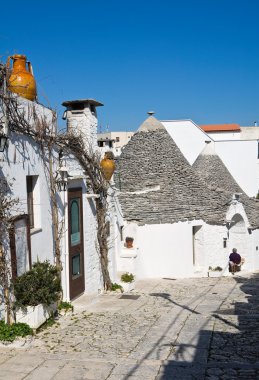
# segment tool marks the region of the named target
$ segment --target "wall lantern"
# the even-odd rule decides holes
[[[7,147],[8,137],[7,135],[2,132],[0,134],[0,152],[4,152],[5,148]]]
[[[247,227],[249,228],[247,228],[249,234],[252,234],[252,228]]]
[[[59,191],[65,191],[67,190],[68,182],[68,171],[66,167],[65,166],[61,166],[59,169],[59,175],[56,181],[58,188]]]

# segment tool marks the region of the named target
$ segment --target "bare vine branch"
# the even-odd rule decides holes
[[[14,133],[28,136],[41,147],[42,160],[48,176],[50,195],[52,206],[52,218],[55,247],[56,266],[62,271],[60,242],[61,238],[60,226],[62,226],[59,220],[56,196],[57,191],[56,187],[54,163],[55,152],[61,149],[68,154],[72,154],[80,164],[83,169],[86,176],[87,185],[91,188],[91,191],[99,196],[95,200],[97,219],[97,238],[103,278],[103,285],[106,290],[111,289],[112,285],[108,269],[108,239],[106,225],[106,216],[108,208],[108,200],[107,202],[109,184],[104,177],[100,165],[100,157],[98,153],[93,151],[90,146],[86,146],[86,140],[82,134],[70,131],[65,133],[57,132],[56,123],[56,114],[53,110],[51,119],[39,112],[37,103],[28,102],[17,96],[17,95],[5,90],[6,86],[2,85],[0,88],[0,124],[3,124],[7,117],[9,131]],[[0,65],[0,84],[8,81],[9,72],[5,65]]]

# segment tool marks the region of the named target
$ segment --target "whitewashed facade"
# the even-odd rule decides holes
[[[55,259],[49,181],[46,166],[43,159],[41,150],[37,143],[26,134],[9,132],[9,144],[4,153],[0,153],[0,175],[6,178],[8,182],[12,182],[12,198],[18,198],[18,203],[13,210],[13,217],[28,215],[28,179],[32,181],[33,205],[33,227],[29,228],[29,243],[23,235],[25,228],[21,222],[17,222],[15,237],[16,254],[18,275],[29,269],[28,244],[30,244],[31,262],[48,260],[54,265]],[[96,233],[97,227],[94,198],[87,187],[85,174],[78,162],[72,155],[62,156],[62,164],[59,160],[59,153],[58,149],[54,152],[55,160],[54,174],[58,174],[60,164],[66,166],[69,175],[67,191],[59,191],[56,195],[58,206],[60,223],[63,223],[63,233],[61,237],[61,260],[63,268],[62,277],[63,299],[68,301],[72,298],[70,286],[71,276],[71,262],[69,241],[71,233],[69,226],[70,221],[69,210],[69,197],[74,189],[79,189],[82,195],[82,207],[83,223],[82,240],[84,268],[84,281],[83,292],[90,294],[96,294],[101,291],[103,287]],[[86,146],[93,150],[97,149],[97,121],[96,106],[102,104],[90,99],[81,101],[64,102],[67,109],[65,116],[67,120],[68,130],[72,129],[81,133],[86,137]],[[38,114],[51,118],[52,111],[37,104]],[[29,101],[23,101],[28,107],[33,104]],[[3,303],[1,309],[0,320],[3,316]],[[111,259],[111,268],[114,265]]]
[[[239,253],[245,260],[241,270],[253,271],[259,268],[259,203],[243,194],[227,169],[223,164],[222,156],[227,155],[230,145],[225,145],[225,152],[222,147],[225,142],[216,143],[198,127],[189,120],[185,121],[158,122],[151,116],[141,126],[130,142],[125,148],[118,162],[117,184],[118,192],[117,221],[116,225],[118,238],[116,245],[117,268],[120,273],[127,271],[132,272],[138,278],[160,278],[201,277],[216,274],[208,268],[222,267],[218,275],[231,275],[228,271],[228,258],[233,248],[237,248]],[[211,154],[203,157],[215,160],[215,170],[224,178],[211,184],[201,166],[200,173],[191,167],[205,147],[211,147]],[[256,163],[254,140],[237,146],[245,146],[251,162]],[[125,248],[125,240],[127,236],[135,238],[133,248]],[[214,168],[207,167],[208,177]],[[222,164],[222,171],[218,169]]]
[[[205,146],[207,141],[211,141],[214,142],[215,150],[229,171],[243,190],[251,197],[256,196],[259,190],[259,171],[258,138],[252,131],[257,131],[257,127],[248,127],[252,129],[246,132],[245,131],[247,137],[250,132],[250,137],[254,138],[245,140],[239,137],[243,134],[237,133],[234,138],[226,133],[223,133],[217,136],[216,140],[214,134],[206,134],[200,127],[190,120],[165,120],[160,123],[162,123],[181,151],[190,164],[191,166]]]

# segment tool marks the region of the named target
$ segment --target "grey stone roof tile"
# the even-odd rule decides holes
[[[198,175],[205,181],[210,188],[220,188],[223,193],[227,196],[230,201],[234,193],[240,193],[240,201],[243,203],[247,216],[252,227],[255,228],[259,227],[259,202],[256,200],[247,196],[247,195],[243,190],[237,183],[220,158],[216,153],[211,142],[204,149],[193,164],[193,168]]]
[[[228,199],[222,191],[210,190],[202,179],[196,174],[170,136],[164,128],[146,132],[139,132],[134,135],[124,149],[117,163],[117,168],[115,177],[117,186],[120,190],[119,199],[125,219],[129,221],[135,221],[141,224],[168,223],[177,222],[181,220],[202,219],[210,223],[223,223],[225,216],[227,206],[226,205]],[[151,190],[156,186],[160,186],[160,189],[155,191]],[[129,193],[134,191],[134,195]],[[136,194],[138,191],[143,193]],[[150,189],[149,193],[146,189]]]

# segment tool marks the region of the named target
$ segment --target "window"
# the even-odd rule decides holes
[[[102,141],[98,141],[98,145],[99,147],[103,147],[104,146],[104,142]]]
[[[33,182],[33,176],[28,176],[26,177],[27,195],[27,205],[29,218],[30,228],[34,228],[34,219],[33,200],[33,190],[34,186]]]
[[[11,261],[12,275],[14,281],[16,277],[20,276],[31,268],[31,249],[30,240],[29,215],[20,215],[15,218],[12,223],[12,227],[9,232],[10,241]]]
[[[123,226],[120,226],[120,240],[123,241],[124,240],[123,237]]]
[[[28,176],[26,177],[27,199],[27,208],[29,217],[29,221],[30,227],[31,229],[40,227],[40,202],[39,189],[39,185],[38,176]]]
[[[116,137],[116,142],[119,142],[120,140],[120,138],[118,137]]]

